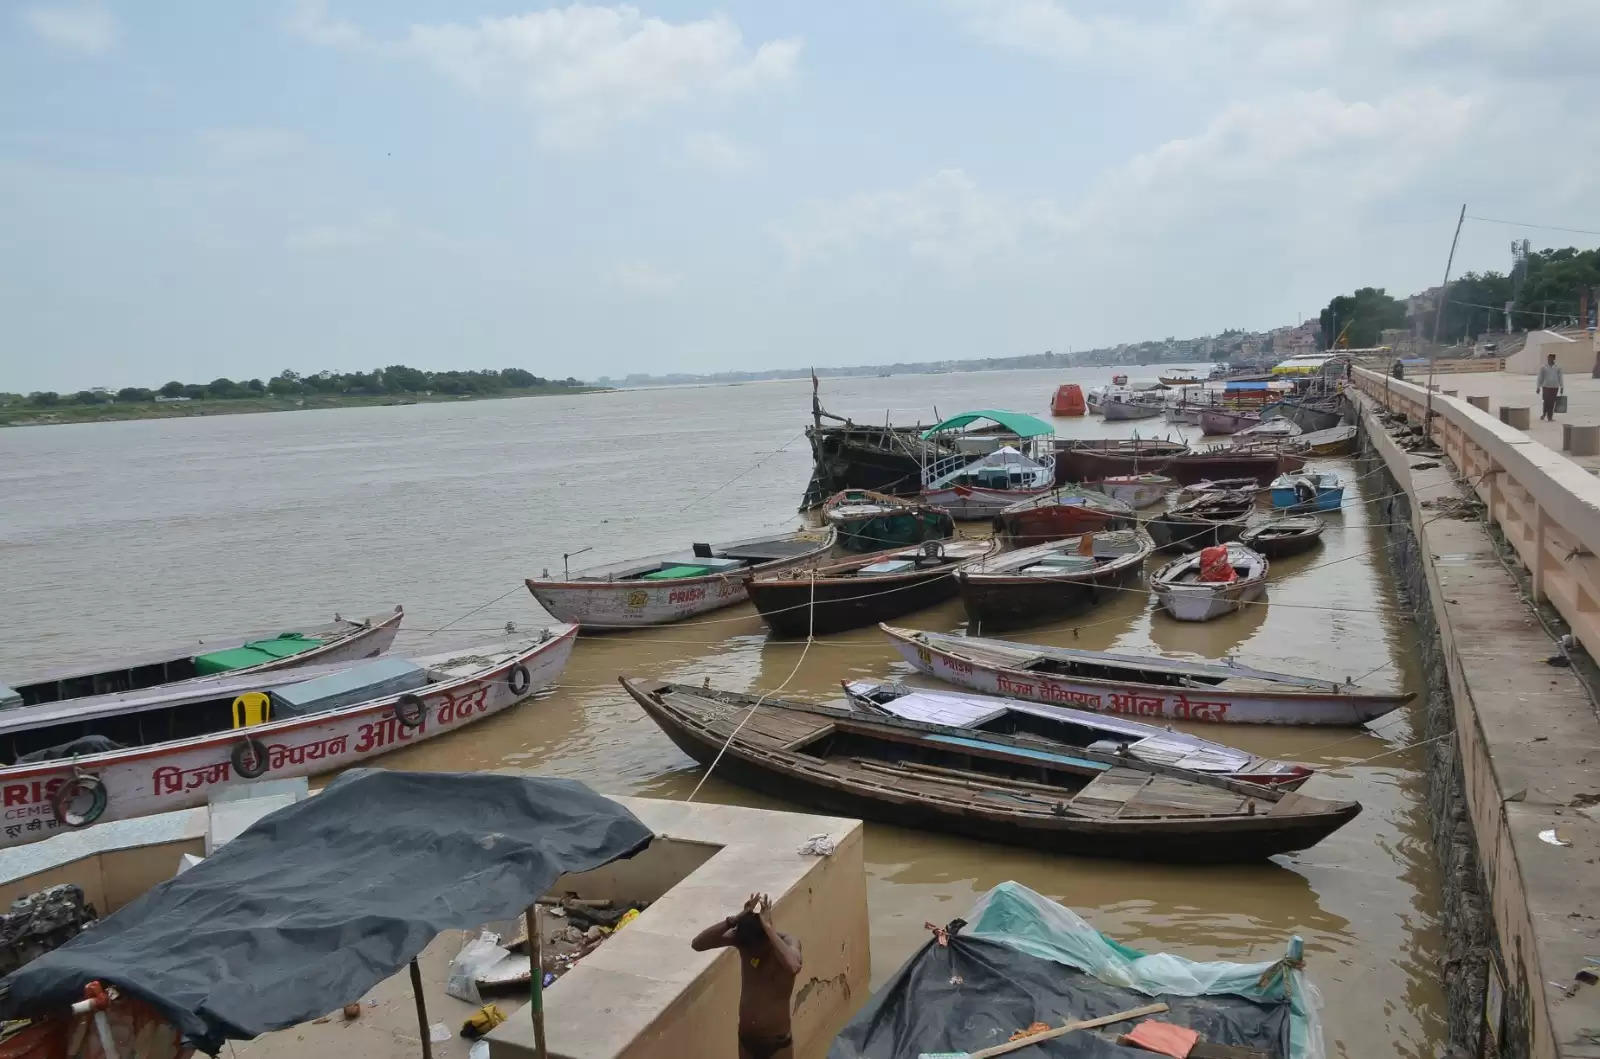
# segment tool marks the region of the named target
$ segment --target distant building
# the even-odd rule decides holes
[[[187,396],[164,396],[158,395],[153,399],[159,403],[186,402],[192,399]]]

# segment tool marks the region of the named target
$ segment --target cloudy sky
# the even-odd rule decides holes
[[[1591,0],[747,0],[540,7],[531,0],[335,0],[24,3],[0,5],[0,390],[71,389],[406,363],[428,367],[522,366],[554,377],[998,355],[1291,323],[1341,291],[1372,283],[1402,293],[1438,282],[1456,213],[1599,229],[1600,145],[1594,136],[1600,19]],[[1511,238],[1563,246],[1586,238],[1469,220],[1457,268],[1506,268]]]

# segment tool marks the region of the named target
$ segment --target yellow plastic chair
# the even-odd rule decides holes
[[[270,700],[267,694],[260,692],[247,692],[236,697],[232,704],[233,716],[233,727],[237,729],[267,723],[270,719]]]

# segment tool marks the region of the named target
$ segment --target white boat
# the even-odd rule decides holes
[[[1165,409],[1164,403],[1158,399],[1108,393],[1100,400],[1097,410],[1109,421],[1136,420],[1155,417],[1161,415]]]
[[[1037,737],[1055,743],[1109,751],[1166,766],[1181,768],[1240,781],[1297,788],[1313,773],[1304,765],[1265,758],[1193,735],[1123,717],[1060,706],[970,693],[936,691],[896,684],[856,681],[842,683],[848,698],[856,707],[922,723],[1030,738]]]
[[[1358,725],[1386,714],[1413,699],[1412,693],[1375,693],[1349,682],[1260,670],[1234,663],[1199,662],[1165,657],[1158,654],[1118,654],[916,630],[880,624],[901,657],[917,670],[945,682],[984,693],[1150,719],[1300,725]]]
[[[1133,508],[1141,508],[1160,502],[1169,491],[1177,487],[1177,482],[1169,477],[1153,474],[1108,477],[1097,482],[1085,483],[1084,488],[1098,491]]]
[[[491,716],[558,680],[576,638],[577,626],[552,626],[542,637],[411,660],[390,657],[349,666],[324,666],[312,671],[207,677],[163,687],[0,711],[0,745],[10,750],[47,744],[0,770],[6,819],[0,825],[0,848],[36,841],[66,830],[196,806],[230,785],[263,777],[289,778],[333,772]],[[266,717],[259,723],[238,723],[251,720],[250,709]]]
[[[1264,556],[1242,545],[1230,542],[1226,545],[1228,561],[1234,572],[1234,579],[1226,581],[1201,581],[1200,574],[1204,551],[1184,556],[1169,563],[1150,576],[1151,590],[1161,607],[1177,620],[1203,622],[1231,613],[1265,597],[1269,563]]]
[[[578,623],[592,630],[643,627],[671,623],[742,602],[748,598],[744,574],[778,572],[810,564],[832,550],[837,533],[832,526],[819,530],[806,530],[718,544],[694,543],[690,549],[584,569],[555,580],[546,575],[524,581],[544,609],[559,620]]]
[[[924,432],[924,440],[936,440],[957,453],[924,464],[921,495],[924,502],[943,509],[957,520],[989,520],[1015,502],[1048,493],[1055,485],[1054,427],[1035,417],[1010,411],[988,409],[964,413],[946,420]],[[988,452],[973,459],[971,454],[986,447]],[[975,430],[970,429],[974,423],[987,424]]]
[[[222,672],[252,674],[325,663],[344,662],[379,655],[391,645],[405,614],[398,605],[392,612],[354,621],[335,616],[333,621],[283,625],[272,631],[207,636],[163,650],[88,664],[76,664],[12,680],[0,680],[0,708],[38,704],[158,686]]]

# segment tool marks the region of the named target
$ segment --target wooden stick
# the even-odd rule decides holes
[[[536,903],[525,910],[524,917],[528,940],[528,953],[530,961],[531,998],[530,1008],[535,1040],[535,1056],[539,1059],[548,1059],[545,1032],[543,997],[542,943],[539,925],[539,911]]]
[[[1097,1018],[1070,1022],[1058,1028],[970,1053],[967,1059],[984,1059],[1010,1053],[1031,1045],[1060,1037],[1076,1030],[1092,1028],[1168,1011],[1166,1003],[1156,1003]]]
[[[415,958],[410,961],[409,968],[419,1026],[422,1055],[424,1059],[432,1059],[430,1032],[419,966]]]

